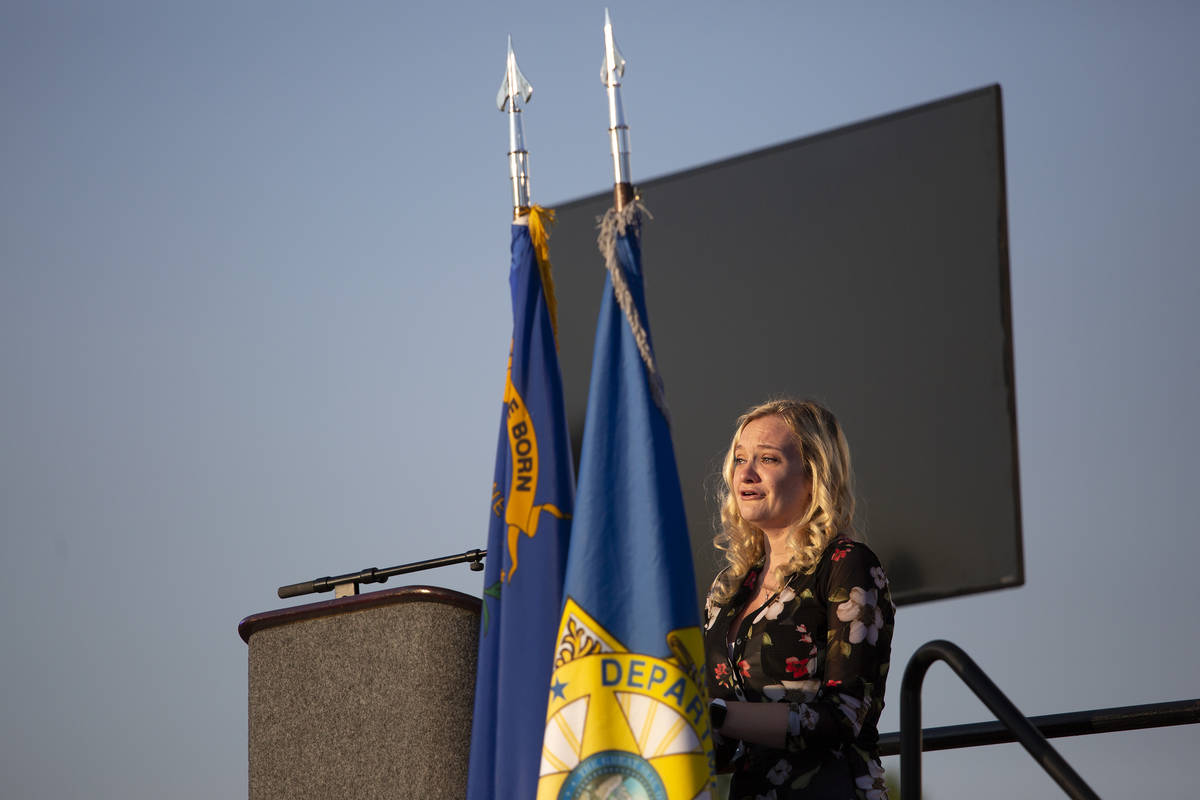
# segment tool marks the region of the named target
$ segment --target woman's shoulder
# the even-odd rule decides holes
[[[736,580],[736,575],[731,572],[732,567],[727,566],[717,572],[713,579],[707,595],[708,601],[717,605],[726,605],[748,588],[752,588],[756,583],[759,573],[762,569],[761,562],[749,569],[747,573],[738,580],[729,599],[718,603],[715,598],[722,593],[730,580]]]
[[[881,561],[871,548],[863,542],[854,540],[847,536],[839,536],[829,543],[822,555],[816,571],[829,584],[863,583],[868,580],[880,588],[886,585],[887,581]]]
[[[706,631],[712,628],[718,617],[725,609],[738,607],[742,601],[743,596],[754,586],[762,564],[758,564],[746,573],[729,594],[728,581],[736,579],[736,575],[731,572],[731,567],[727,566],[716,574],[711,584],[704,603],[704,627]],[[720,599],[723,595],[728,595],[724,600]]]
[[[704,598],[704,612],[711,618],[716,609],[725,608],[729,604],[738,602],[738,597],[754,586],[758,578],[758,572],[762,571],[762,565],[755,565],[739,579],[730,571],[731,567],[727,566],[713,576],[713,583],[708,586],[708,593]],[[731,588],[730,582],[736,582]]]
[[[834,565],[842,563],[862,563],[880,564],[879,558],[865,542],[855,540],[845,535],[839,535],[829,542],[822,554],[819,564],[824,565]]]
[[[725,580],[729,571],[729,567],[727,566],[715,573],[707,593],[706,600],[706,605],[723,605],[723,603],[717,603],[716,598],[720,593],[725,584]]]
[[[821,556],[821,563],[817,565],[817,585],[830,602],[843,602],[857,589],[874,604],[877,596],[883,606],[894,609],[887,574],[874,551],[863,542],[855,541],[846,535],[832,541]]]

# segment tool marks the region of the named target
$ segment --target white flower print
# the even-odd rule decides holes
[[[877,588],[881,589],[885,587],[887,583],[887,579],[883,569],[879,566],[875,566],[870,569],[870,573]]]
[[[794,599],[796,595],[792,588],[786,587],[778,593],[774,599],[757,614],[752,623],[756,624],[765,617],[767,620],[776,620],[782,612],[786,603]]]
[[[719,609],[711,593],[707,596],[705,606],[706,620],[705,631],[711,629],[718,616]]]
[[[850,644],[858,644],[865,639],[872,645],[876,644],[880,628],[883,623],[882,614],[876,604],[877,598],[877,589],[867,591],[859,587],[851,588],[849,599],[839,605],[837,609],[838,620],[851,623],[849,637]]]
[[[805,702],[816,699],[822,683],[818,680],[811,680],[793,681],[786,680],[782,681],[783,688],[788,692],[792,693],[792,701]]]
[[[861,722],[860,713],[863,708],[863,701],[853,695],[841,694],[832,698],[852,724],[855,735],[857,736],[861,728]]]
[[[788,726],[790,735],[796,736],[800,735],[802,729],[814,730],[819,718],[817,712],[805,703],[794,704],[793,708],[789,713],[789,717]]]
[[[762,686],[762,693],[769,701],[776,702],[787,700],[793,702],[806,702],[816,699],[821,685],[820,680],[806,680],[800,681],[784,680],[779,683]]]
[[[876,761],[870,758],[867,762],[869,774],[856,778],[856,784],[867,800],[888,800],[887,788],[884,779],[884,768]]]
[[[767,772],[766,777],[773,785],[778,786],[782,785],[792,770],[791,764],[785,759],[781,759]]]

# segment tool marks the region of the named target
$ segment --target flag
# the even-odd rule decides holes
[[[513,313],[513,332],[503,402],[491,504],[467,793],[468,799],[531,798],[535,796],[543,730],[542,718],[553,657],[574,492],[574,477],[557,355],[553,285],[550,278],[546,223],[554,223],[553,212],[536,207],[512,225],[512,263],[510,275]]]
[[[685,514],[661,385],[650,339],[640,263],[638,203],[618,212],[610,209],[601,226],[601,247],[609,270],[597,328],[573,526],[547,711],[537,798],[631,797],[688,800],[709,797],[714,790],[712,744],[705,692],[703,643]]]

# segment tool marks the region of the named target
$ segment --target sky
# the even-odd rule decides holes
[[[508,35],[535,93],[524,117],[535,201],[550,206],[605,190],[611,181],[600,70],[604,6],[569,3],[6,2],[0,11],[0,616],[0,797],[17,799],[238,797],[247,794],[247,648],[235,631],[243,616],[313,599],[277,600],[280,584],[484,547],[498,412],[509,338],[507,125],[494,106]],[[1195,518],[1200,395],[1200,284],[1193,234],[1200,213],[1198,7],[1190,3],[762,2],[610,5],[627,68],[623,87],[635,180],[645,180],[997,82],[1004,98],[1014,351],[1026,580],[1024,587],[901,608],[881,731],[897,730],[901,667],[924,641],[947,638],[963,647],[1027,715],[1197,698]],[[1185,796],[1200,732],[1196,725],[1053,741],[1100,796]],[[1055,796],[1055,783],[1016,745],[926,755],[925,797]],[[942,664],[925,678],[925,725],[984,721],[990,715]],[[425,574],[420,580],[478,595],[482,575],[457,566]]]

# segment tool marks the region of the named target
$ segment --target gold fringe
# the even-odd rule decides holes
[[[535,204],[530,207],[528,213],[528,221],[531,239],[533,244],[541,278],[544,294],[557,348],[557,304],[548,247],[550,229],[556,222],[555,211]]]

